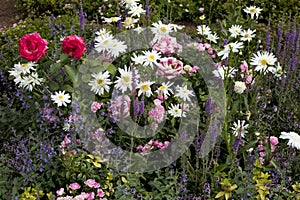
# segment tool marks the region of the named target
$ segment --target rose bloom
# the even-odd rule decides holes
[[[236,80],[234,87],[234,91],[239,94],[241,94],[245,91],[246,87],[246,86],[245,82],[237,81]]]
[[[65,38],[64,39],[61,44],[62,46],[62,52],[69,55],[70,58],[81,58],[83,54],[86,49],[85,47],[85,43],[83,38],[78,36],[74,34]]]
[[[173,57],[166,57],[168,58],[164,58],[160,59],[160,61],[157,66],[157,74],[161,76],[163,76],[168,79],[171,79],[176,77],[180,74],[185,73],[184,69],[183,68],[183,63],[179,60]]]
[[[74,182],[76,183],[71,183],[69,186],[70,189],[72,190],[76,190],[81,188],[81,187],[78,183]]]
[[[158,38],[154,38],[150,43],[151,46],[153,46],[153,50],[158,51],[165,55],[170,55],[173,53],[177,53],[182,51],[182,47],[181,45],[177,43],[176,38],[168,36],[163,36],[159,38],[159,40],[156,39]]]
[[[19,53],[21,57],[29,61],[33,61],[37,62],[41,57],[45,56],[46,53],[48,42],[39,35],[41,34],[35,33],[30,33],[32,34],[27,34],[22,37],[19,41]]]

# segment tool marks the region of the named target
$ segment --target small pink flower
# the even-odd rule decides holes
[[[93,179],[89,179],[87,180],[83,183],[91,188],[93,188],[95,183],[98,183]]]
[[[209,48],[211,48],[211,45],[207,43],[204,43],[204,47],[208,49]]]
[[[261,157],[265,157],[266,156],[266,152],[262,151],[264,152],[260,152],[259,154]]]
[[[271,136],[270,138],[270,142],[272,145],[276,145],[280,142],[278,142],[278,138],[274,136]]]
[[[71,183],[69,186],[70,189],[72,190],[76,190],[81,188],[81,187],[78,183],[74,182],[76,183]]]
[[[262,145],[258,145],[258,149],[261,151],[265,150],[264,149],[264,146]]]
[[[213,54],[213,49],[212,48],[208,48],[207,52],[210,54]]]
[[[100,197],[104,197],[105,195],[104,191],[102,189],[98,189],[97,192],[97,196]]]
[[[245,84],[249,84],[248,85],[252,83],[252,76],[250,75],[248,75],[245,82],[247,83]]]
[[[141,152],[143,150],[143,146],[142,145],[138,145],[137,147],[137,151]]]
[[[99,110],[103,104],[102,102],[93,102],[91,106],[91,109],[93,113],[96,113],[98,109]]]
[[[60,189],[56,191],[56,193],[59,197],[60,196],[64,194],[64,188],[60,188]]]
[[[204,8],[202,6],[200,9],[199,7],[199,12],[202,13],[204,12]]]
[[[243,72],[247,72],[248,74],[248,65],[246,61],[243,61],[243,62],[240,66],[241,71]]]
[[[158,147],[159,142],[156,140],[155,140],[152,145],[155,147]]]
[[[217,64],[216,62],[216,67],[219,68],[223,65],[221,64],[223,63],[219,62]]]

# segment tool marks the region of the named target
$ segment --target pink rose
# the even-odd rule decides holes
[[[74,34],[65,38],[64,39],[61,44],[62,46],[62,52],[69,55],[70,58],[81,58],[83,54],[86,49],[85,47],[85,43],[83,38],[78,36]]]
[[[64,194],[64,188],[60,188],[60,189],[56,191],[56,193],[59,197],[60,196]]]
[[[173,53],[177,53],[182,51],[182,47],[181,45],[177,43],[176,38],[168,36],[163,36],[158,39],[159,38],[154,38],[150,43],[150,45],[154,45],[152,49],[160,52],[165,55],[170,55]]]
[[[90,187],[91,188],[99,188],[100,186],[99,182],[98,184],[94,179],[89,179],[87,180],[83,183],[86,183],[84,184]]]
[[[74,182],[76,183],[71,183],[69,186],[70,189],[72,190],[76,190],[81,188],[81,187],[78,183]]]
[[[274,136],[271,136],[270,138],[270,142],[272,145],[276,145],[280,142],[278,142],[278,138]]]
[[[21,57],[29,61],[33,61],[37,62],[41,57],[45,56],[46,53],[48,42],[41,37],[38,33],[30,33],[32,34],[27,34],[22,37],[19,41],[19,53]]]
[[[167,57],[165,58],[161,58],[160,61],[157,66],[157,74],[161,76],[163,76],[168,79],[171,79],[176,77],[180,74],[181,74],[185,72],[183,68],[183,63],[179,60],[173,57]]]

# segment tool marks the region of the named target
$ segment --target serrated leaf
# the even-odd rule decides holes
[[[74,68],[67,65],[65,65],[66,72],[70,78],[72,82],[73,83],[77,81],[77,72]]]

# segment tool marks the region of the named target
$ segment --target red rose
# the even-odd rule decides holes
[[[74,34],[72,35],[67,37],[63,40],[61,44],[62,46],[62,52],[69,55],[70,58],[81,58],[81,57],[83,53],[86,49],[85,47],[85,43],[83,38],[78,36]]]
[[[33,61],[37,62],[43,55],[44,57],[46,53],[48,42],[44,39],[37,33],[30,33],[32,34],[27,34],[22,37],[19,41],[19,53],[21,57],[29,61]]]

